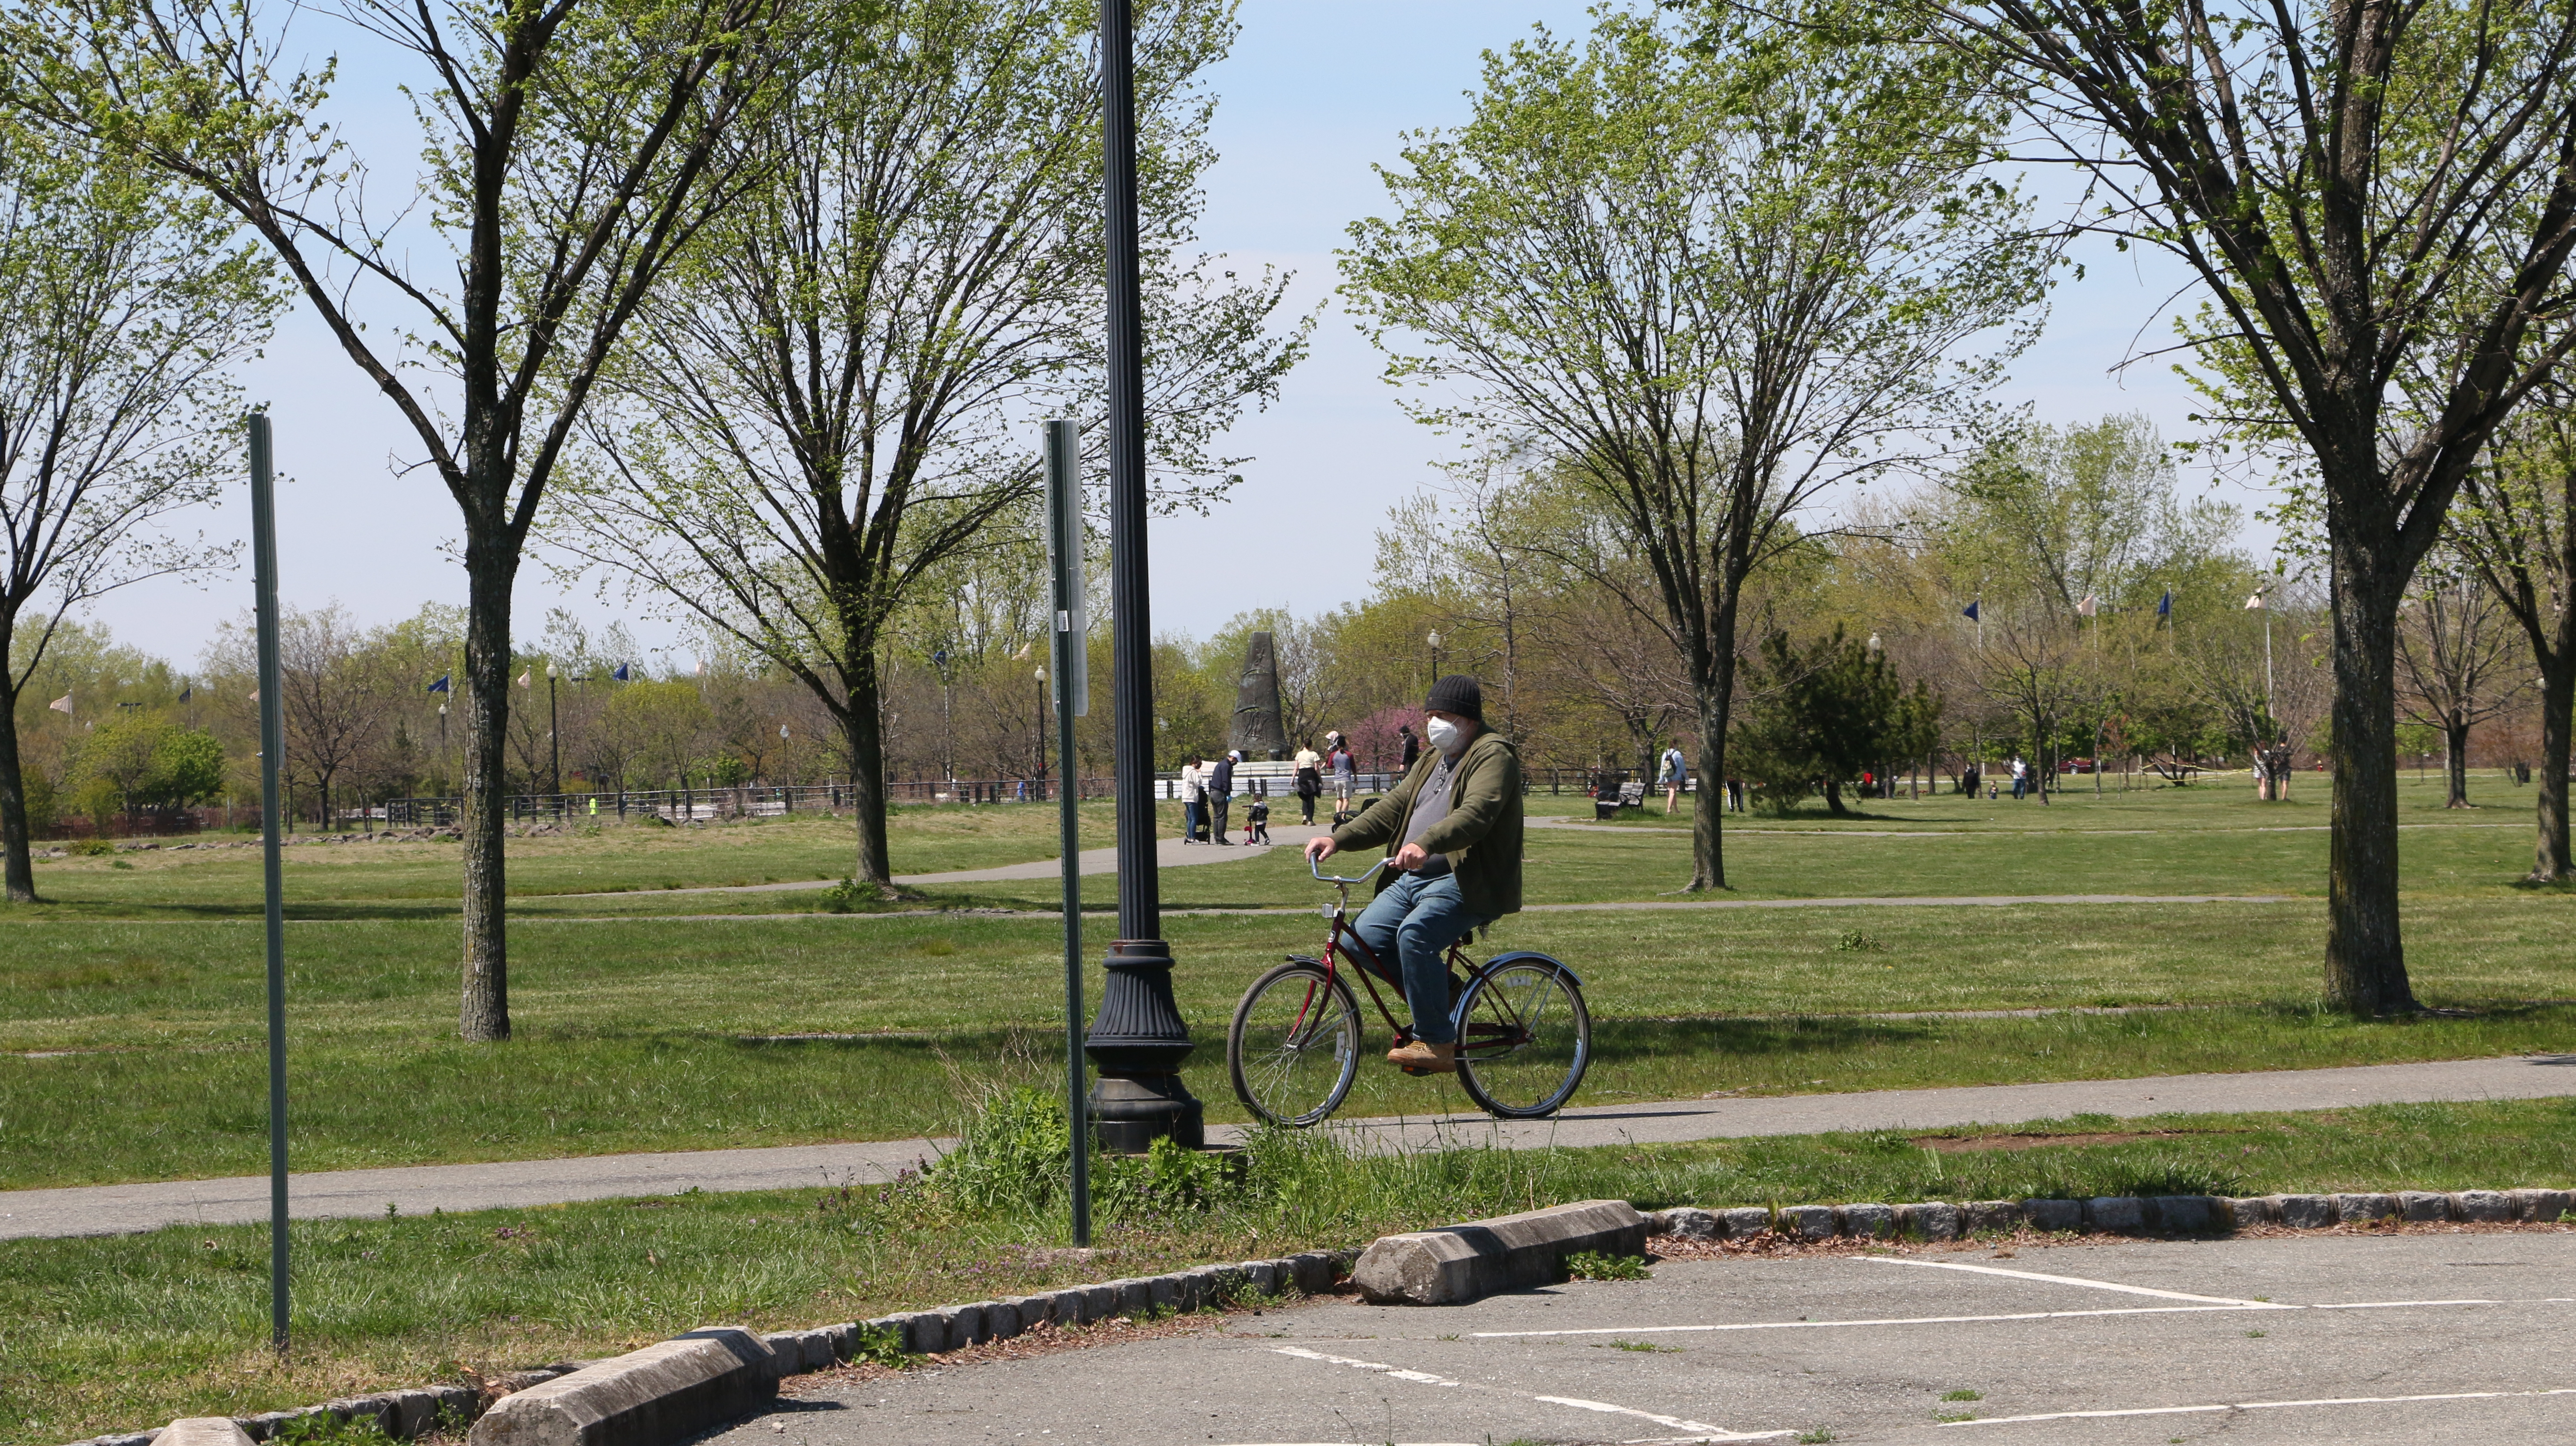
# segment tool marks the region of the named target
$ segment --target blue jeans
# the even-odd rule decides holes
[[[1194,841],[1200,838],[1204,813],[1204,804],[1198,801],[1184,800],[1184,841]]]
[[[1416,1037],[1428,1043],[1455,1043],[1456,1036],[1449,994],[1446,949],[1493,919],[1466,911],[1455,876],[1445,874],[1429,881],[1411,873],[1401,874],[1364,909],[1352,927],[1381,963],[1398,963]]]

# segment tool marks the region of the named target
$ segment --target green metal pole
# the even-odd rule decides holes
[[[273,509],[273,448],[269,418],[254,412],[248,419],[251,478],[263,807],[270,1128],[272,1345],[282,1354],[289,1346],[289,1283],[285,989],[283,958],[281,842],[284,820],[278,767],[284,750],[279,672],[277,565]]]
[[[1087,712],[1087,618],[1078,426],[1071,420],[1049,420],[1045,425],[1050,554],[1053,589],[1053,682],[1056,710],[1066,1002],[1067,1101],[1070,1136],[1072,1236],[1077,1247],[1091,1244],[1088,1160],[1091,1145],[1084,1052],[1083,973],[1078,798],[1079,769],[1075,756],[1075,717]]]

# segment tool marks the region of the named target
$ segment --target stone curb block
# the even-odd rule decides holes
[[[1196,1268],[1164,1276],[1069,1287],[1050,1292],[755,1337],[735,1328],[713,1328],[748,1348],[763,1349],[770,1394],[783,1376],[826,1369],[861,1355],[862,1331],[890,1334],[903,1351],[925,1355],[1020,1333],[1041,1323],[1069,1326],[1146,1313],[1159,1298],[1179,1309],[1213,1305],[1248,1292],[1271,1296],[1292,1289],[1310,1295],[1329,1294],[1359,1254],[1357,1250],[1305,1252],[1291,1257]],[[444,1418],[476,1425],[472,1446],[488,1446],[497,1438],[482,1433],[479,1421],[491,1411],[561,1379],[707,1336],[703,1330],[608,1362],[568,1362],[512,1374],[495,1383],[508,1393],[488,1407],[485,1393],[463,1385],[398,1390],[293,1410],[222,1420],[250,1443],[265,1442],[289,1421],[325,1414],[347,1421],[372,1416],[387,1436],[404,1441],[423,1435]],[[100,1436],[72,1446],[156,1446],[172,1427]],[[634,1433],[620,1428],[616,1441],[678,1440],[686,1432]],[[233,1446],[217,1436],[186,1442],[173,1438],[167,1446]],[[511,1426],[513,1443],[537,1441]],[[534,1403],[511,1408],[522,1413],[542,1410]]]
[[[2307,1230],[2385,1220],[2549,1223],[2576,1216],[2576,1191],[2544,1189],[2445,1193],[2424,1191],[2297,1194],[2239,1198],[2200,1196],[2113,1197],[1910,1203],[1738,1207],[1721,1211],[1679,1206],[1645,1215],[1647,1235],[1694,1239],[1748,1239],[1769,1233],[1813,1240],[1836,1238],[1951,1240],[1979,1231],[2010,1231],[2025,1225],[2044,1232],[2211,1234],[2269,1223]]]
[[[879,1317],[863,1325],[895,1336],[905,1351],[917,1354],[944,1353],[1022,1334],[1043,1323],[1060,1328],[1088,1324],[1121,1316],[1138,1317],[1157,1309],[1178,1312],[1208,1308],[1248,1295],[1270,1296],[1292,1290],[1313,1296],[1330,1292],[1357,1255],[1352,1251],[1316,1252],[1276,1259],[1202,1266],[1154,1277],[1124,1279],[1001,1299]],[[836,1346],[840,1360],[855,1355],[858,1323],[829,1329],[846,1333],[847,1343]],[[813,1356],[810,1342],[807,1369],[820,1369],[832,1363]]]
[[[171,1446],[250,1446],[250,1438],[233,1419],[217,1417],[179,1418],[154,1434],[154,1438]]]
[[[1631,1257],[1642,1253],[1648,1224],[1627,1201],[1594,1200],[1463,1224],[1443,1229],[1384,1236],[1369,1246],[1352,1268],[1352,1280],[1371,1304],[1465,1304],[1502,1290],[1552,1283],[1566,1279],[1565,1256],[1584,1251]],[[1829,1234],[1834,1212],[1823,1209]]]
[[[686,1437],[706,1427],[748,1415],[774,1401],[781,1372],[780,1358],[757,1336],[740,1327],[705,1327],[504,1396],[478,1419],[468,1437],[469,1446],[652,1446]]]

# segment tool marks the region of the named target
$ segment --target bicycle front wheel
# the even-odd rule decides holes
[[[1347,984],[1313,960],[1296,959],[1271,970],[1250,987],[1239,1004],[1226,1041],[1229,1068],[1236,1095],[1257,1118],[1280,1126],[1301,1127],[1321,1122],[1341,1105],[1356,1077],[1362,1031],[1356,1002]]]
[[[1585,1003],[1570,971],[1542,955],[1522,955],[1489,967],[1470,983],[1458,1007],[1459,1031],[1458,1073],[1461,1086],[1482,1109],[1499,1118],[1536,1118],[1553,1114],[1575,1093],[1589,1065],[1592,1031]]]

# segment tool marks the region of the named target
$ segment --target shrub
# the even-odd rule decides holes
[[[1572,1278],[1596,1280],[1641,1280],[1649,1278],[1646,1262],[1642,1256],[1612,1255],[1598,1252],[1584,1251],[1571,1254],[1565,1258],[1565,1264]]]

